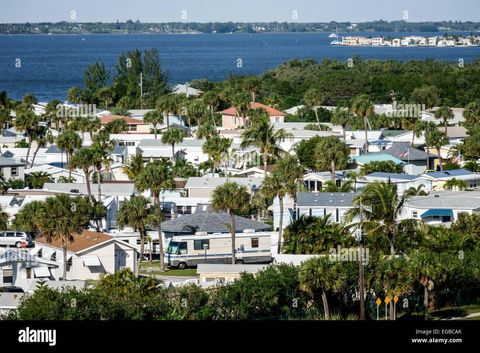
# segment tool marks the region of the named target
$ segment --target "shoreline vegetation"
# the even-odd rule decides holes
[[[322,22],[312,23],[290,22],[210,22],[206,23],[190,22],[143,23],[138,20],[129,20],[125,22],[104,23],[100,22],[87,22],[83,23],[67,21],[55,22],[25,23],[0,23],[0,34],[122,34],[175,34],[236,33],[277,33],[300,32],[325,33],[390,32],[408,32],[429,33],[462,32],[480,32],[480,22],[443,21],[427,22],[385,21],[381,20],[361,23],[341,22]]]

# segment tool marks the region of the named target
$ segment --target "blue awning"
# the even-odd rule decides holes
[[[429,209],[428,211],[424,212],[421,216],[421,218],[424,218],[437,216],[441,217],[442,216],[448,216],[453,217],[453,213],[452,209]]]

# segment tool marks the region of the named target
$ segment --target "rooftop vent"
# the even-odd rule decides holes
[[[208,233],[203,231],[199,231],[194,233],[196,234],[194,235],[199,236],[207,236]]]

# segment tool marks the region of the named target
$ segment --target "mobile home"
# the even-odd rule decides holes
[[[195,266],[201,263],[231,263],[232,259],[231,252],[231,237],[230,233],[202,234],[199,232],[195,235],[175,236],[171,238],[165,253],[165,263],[174,267],[185,268],[191,266]],[[242,233],[236,233],[236,263],[240,264],[245,263],[269,263],[271,259],[270,242],[271,244],[271,232],[249,232],[247,230]]]

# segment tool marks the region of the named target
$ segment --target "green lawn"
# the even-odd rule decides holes
[[[433,319],[440,319],[450,317],[462,317],[472,313],[480,312],[480,304],[472,304],[472,305],[456,307],[445,307],[435,311],[430,314]],[[470,318],[467,320],[480,320],[480,317],[475,317],[474,318]]]
[[[152,271],[150,272],[144,271],[140,273],[144,275],[147,274],[157,275],[174,276],[186,276],[195,277],[197,274],[197,270],[193,268],[194,269],[186,269],[182,270],[180,269],[176,269],[168,270],[164,272],[158,271]]]

